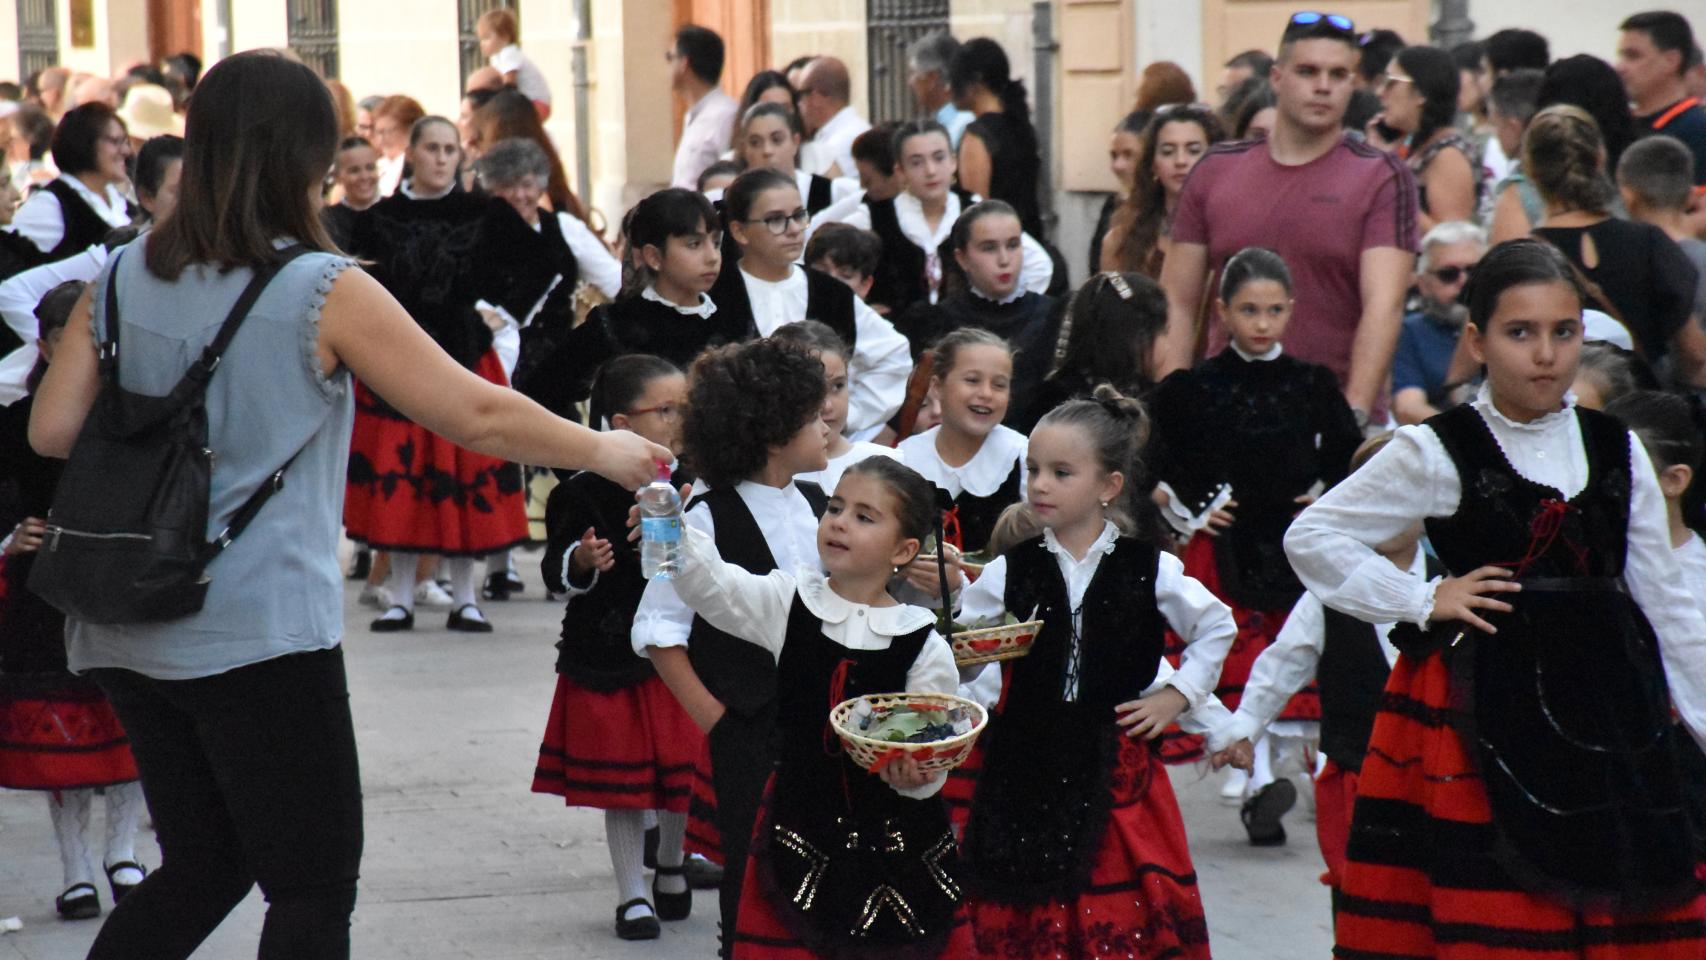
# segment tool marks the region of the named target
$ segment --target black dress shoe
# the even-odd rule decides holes
[[[492,624],[479,615],[479,608],[471,604],[466,604],[454,610],[448,617],[446,626],[448,630],[473,633],[490,633],[494,630]],[[470,617],[463,615],[465,610],[473,610],[477,616]]]
[[[716,889],[721,886],[725,868],[699,855],[695,854],[687,857],[682,865],[691,889]]]
[[[615,932],[619,938],[625,940],[647,940],[658,939],[661,935],[661,925],[655,912],[632,919],[625,919],[625,915],[629,909],[637,905],[651,907],[650,903],[643,898],[635,898],[616,907]]]
[[[147,869],[135,861],[125,860],[106,865],[105,870],[115,905],[127,894],[140,885],[140,881],[135,884],[121,884],[114,878],[117,872],[124,869],[132,869],[137,871],[145,878],[147,874]]]
[[[66,889],[55,901],[57,913],[63,920],[77,920],[100,917],[101,909],[96,888],[90,883],[76,883]]]
[[[494,571],[486,576],[481,592],[483,598],[490,601],[509,601],[511,591],[504,571]]]
[[[1244,803],[1241,810],[1241,818],[1253,846],[1280,846],[1285,844],[1287,839],[1281,818],[1295,804],[1297,797],[1296,787],[1289,778],[1282,777],[1265,786]]]
[[[687,919],[691,913],[693,902],[692,887],[688,886],[680,893],[668,893],[658,890],[657,879],[667,876],[679,876],[685,880],[686,870],[684,866],[672,867],[660,867],[656,868],[652,889],[657,918],[663,921],[677,921]]]
[[[414,626],[414,615],[412,610],[398,606],[392,606],[385,615],[370,622],[370,630],[375,633],[411,631]],[[405,614],[401,617],[390,616],[391,611],[403,610]]]

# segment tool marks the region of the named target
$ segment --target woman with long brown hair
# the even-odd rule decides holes
[[[1186,177],[1210,147],[1224,138],[1220,121],[1213,111],[1204,106],[1192,105],[1160,109],[1144,133],[1142,154],[1135,172],[1135,184],[1123,206],[1116,212],[1103,242],[1099,270],[1120,272],[1140,272],[1158,279],[1166,252],[1168,228]]]
[[[451,440],[499,458],[570,468],[587,467],[631,487],[645,482],[670,451],[626,432],[597,433],[555,417],[511,389],[491,384],[449,358],[381,285],[333,247],[318,218],[318,185],[332,163],[337,137],[332,99],[314,71],[273,51],[251,51],[223,59],[202,80],[190,105],[180,204],[158,227],[121,250],[77,305],[38,392],[29,425],[30,444],[42,455],[78,459],[73,447],[101,388],[95,337],[125,343],[118,371],[127,388],[161,395],[185,375],[185,357],[199,356],[258,270],[275,270],[214,372],[205,395],[211,468],[208,537],[218,536],[238,506],[278,471],[283,481],[245,530],[206,566],[207,593],[200,611],[172,620],[114,625],[67,619],[68,666],[102,686],[130,737],[163,861],[110,915],[88,956],[186,958],[258,882],[268,902],[259,957],[346,959],[362,846],[361,786],[342,655],[343,589],[336,550],[353,412],[353,380]]]

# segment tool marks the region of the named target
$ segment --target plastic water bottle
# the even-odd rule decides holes
[[[647,579],[673,579],[679,575],[684,565],[680,542],[682,534],[682,505],[680,495],[672,484],[668,463],[659,463],[657,480],[641,489],[638,500],[641,522],[641,554],[642,576]]]

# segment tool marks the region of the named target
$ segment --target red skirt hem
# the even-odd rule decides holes
[[[517,465],[462,448],[398,414],[363,385],[358,383],[343,522],[350,538],[374,549],[459,556],[486,556],[530,541],[521,471]],[[490,349],[479,361],[474,372],[491,382],[508,386],[499,360]]]
[[[1017,905],[974,899],[968,901],[976,956],[996,960],[1093,957],[1114,955],[1152,960],[1209,960],[1208,933],[1179,807],[1160,756],[1146,746],[1125,739],[1112,786],[1114,806],[1086,886],[1071,902]]]
[[[610,692],[593,692],[564,676],[559,676],[532,783],[532,792],[563,796],[566,806],[606,809],[641,809],[683,813],[688,810],[693,766],[702,734],[659,678],[652,676],[633,687]]]
[[[1448,668],[1438,656],[1421,661],[1401,655],[1389,680],[1358,779],[1336,921],[1336,955],[1344,960],[1391,956],[1465,960],[1663,960],[1706,956],[1706,891],[1673,907],[1640,913],[1575,907],[1522,889],[1501,872],[1476,869],[1474,856],[1440,848],[1441,837],[1458,837],[1493,822],[1485,787],[1457,731],[1445,723],[1450,687]],[[1441,868],[1464,874],[1455,883]]]
[[[103,699],[63,700],[10,696],[0,699],[0,787],[24,790],[67,790],[108,786],[137,780],[139,776],[126,734],[110,705]]]

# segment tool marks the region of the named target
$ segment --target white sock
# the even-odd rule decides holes
[[[105,788],[107,815],[104,865],[127,861],[136,862],[135,841],[139,820],[145,804],[140,782],[134,781]],[[113,878],[120,884],[133,885],[144,879],[141,872],[126,867]]]
[[[644,814],[643,824],[648,831],[659,827],[659,811],[651,810],[646,810]]]
[[[478,599],[476,588],[475,559],[468,557],[452,557],[446,559],[446,565],[451,583],[452,610],[461,610],[464,606],[477,605]]]
[[[408,612],[413,613],[415,602],[415,573],[419,555],[412,553],[392,552],[390,573],[386,583],[393,607],[401,607]]]
[[[505,550],[486,556],[485,561],[488,575],[498,573],[513,573],[515,569],[511,550]]]
[[[644,880],[643,853],[644,838],[643,811],[629,810],[606,810],[605,817],[607,843],[618,888],[619,904],[636,899],[650,900]],[[637,905],[628,910],[623,919],[633,919],[651,914],[649,907]],[[663,854],[660,847],[660,859]]]
[[[656,811],[659,833],[657,860],[660,867],[680,867],[684,861],[683,847],[687,823],[687,814]],[[688,888],[686,877],[681,875],[665,875],[660,873],[656,878],[656,885],[659,892],[672,894],[685,892]]]
[[[52,791],[47,795],[50,813],[60,852],[66,889],[78,883],[93,883],[94,876],[89,863],[90,822],[93,793],[91,789]]]
[[[1254,760],[1246,795],[1252,795],[1274,781],[1274,776],[1271,755],[1272,738],[1265,732],[1254,741]]]

